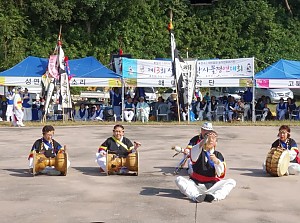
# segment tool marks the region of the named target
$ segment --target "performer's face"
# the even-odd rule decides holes
[[[43,134],[44,139],[48,141],[49,141],[53,138],[54,132],[55,131],[50,131],[48,132]]]
[[[208,136],[208,141],[207,139],[206,147],[207,149],[211,149],[215,147],[217,142],[217,138],[215,134],[212,134]]]
[[[289,133],[285,130],[281,130],[280,132],[279,130],[279,137],[281,141],[285,141],[288,137]]]
[[[124,131],[121,127],[117,127],[117,128],[113,130],[113,133],[114,137],[118,139],[119,141],[121,139],[124,134]]]

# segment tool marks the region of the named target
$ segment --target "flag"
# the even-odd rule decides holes
[[[171,11],[170,20],[170,21],[168,25],[168,29],[170,34],[171,47],[172,65],[172,72],[175,79],[176,86],[178,97],[178,106],[181,108],[185,108],[184,100],[183,96],[184,90],[183,81],[184,81],[182,73],[182,68],[180,68],[184,65],[184,61],[179,55],[179,53],[177,49],[176,44],[174,32],[173,30],[174,28],[172,21],[172,13]]]

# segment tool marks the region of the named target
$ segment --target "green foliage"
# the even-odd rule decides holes
[[[170,10],[173,12],[173,23],[177,46],[182,58],[188,52],[190,57],[199,59],[253,57],[257,58],[256,63],[256,72],[281,58],[298,60],[300,53],[300,9],[299,0],[288,0],[292,15],[288,10],[284,0],[220,0],[212,6],[191,6],[189,0],[63,0],[34,0],[22,1],[0,0],[0,70],[8,69],[29,55],[43,57],[48,57],[54,50],[58,35],[60,25],[62,25],[62,40],[65,53],[71,59],[89,56],[94,56],[104,64],[108,66],[111,53],[117,53],[121,47],[124,53],[131,53],[135,58],[150,59],[158,57],[170,57],[170,40],[167,28]]]

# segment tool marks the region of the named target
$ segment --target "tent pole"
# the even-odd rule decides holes
[[[255,86],[256,84],[254,76],[254,71],[255,67],[254,64],[255,60],[254,62],[254,57],[252,58],[253,60],[253,64],[252,79],[253,82],[252,86],[253,84],[252,89],[252,122],[256,122],[255,107]]]

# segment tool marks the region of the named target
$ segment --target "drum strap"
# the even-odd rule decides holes
[[[128,150],[128,148],[124,143],[117,139],[113,136],[112,135],[113,140],[118,144],[120,145],[127,150]]]

